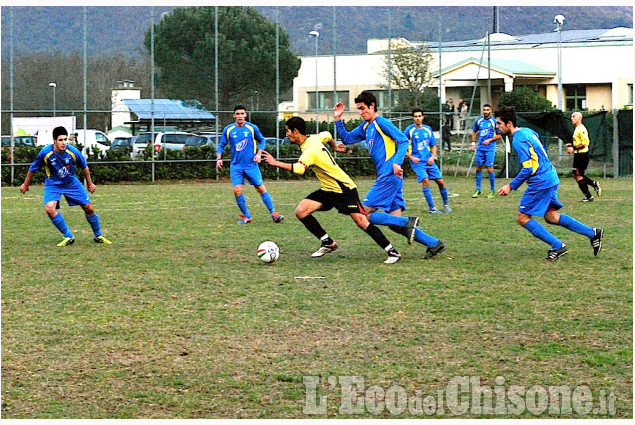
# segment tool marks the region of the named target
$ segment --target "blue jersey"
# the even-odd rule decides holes
[[[550,188],[560,183],[555,167],[551,163],[537,134],[532,129],[520,127],[513,134],[512,145],[518,156],[520,162],[523,168],[516,178],[509,184],[515,191],[526,180],[529,188],[538,189]]]
[[[478,135],[478,142],[477,149],[482,150],[489,150],[496,151],[496,141],[492,141],[488,145],[484,145],[481,143],[485,140],[495,137],[495,135],[500,133],[496,127],[496,122],[495,118],[491,117],[488,120],[483,117],[479,117],[474,123],[473,127],[473,131],[476,131]]]
[[[264,150],[265,146],[265,140],[258,127],[246,121],[243,127],[238,127],[235,123],[225,127],[216,150],[216,154],[221,154],[229,141],[231,151],[231,165],[245,165],[254,164],[254,157],[258,149]]]
[[[46,174],[45,181],[45,186],[60,186],[73,184],[76,179],[77,169],[83,170],[87,165],[86,160],[78,149],[71,145],[67,145],[66,150],[60,154],[54,152],[53,143],[42,148],[28,170],[34,173],[43,168]]]
[[[386,118],[379,116],[371,122],[364,122],[350,132],[346,131],[342,121],[335,121],[338,133],[345,144],[353,144],[366,140],[370,155],[376,169],[378,177],[394,174],[393,164],[402,165],[407,151],[409,142],[406,136]]]
[[[412,156],[419,158],[422,162],[427,163],[432,154],[430,147],[437,145],[436,139],[430,126],[424,125],[420,129],[414,124],[409,125],[404,132],[404,133],[408,138],[410,142],[409,150]]]

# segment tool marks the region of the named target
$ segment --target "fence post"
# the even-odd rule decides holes
[[[618,110],[613,108],[613,145],[612,152],[613,164],[613,168],[614,178],[619,177],[619,148],[618,125]]]

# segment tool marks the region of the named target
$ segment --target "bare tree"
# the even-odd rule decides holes
[[[429,49],[402,45],[390,51],[391,73],[388,72],[389,54],[386,50],[383,72],[386,81],[390,80],[392,84],[400,89],[400,96],[399,101],[400,105],[409,109],[413,107],[422,106],[423,97],[425,89],[429,86],[432,79],[430,71],[430,67],[432,60],[432,56]]]

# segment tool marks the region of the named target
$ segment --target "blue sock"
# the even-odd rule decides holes
[[[405,227],[408,223],[408,217],[396,216],[383,212],[374,212],[369,215],[369,219],[370,223],[377,225],[394,225],[400,227]]]
[[[495,189],[495,174],[496,173],[493,172],[489,173],[490,189],[490,190],[494,191]]]
[[[58,213],[55,217],[51,218],[52,223],[53,223],[58,230],[65,236],[63,237],[73,238],[73,235],[69,229],[62,215],[58,211]]]
[[[415,241],[416,241],[429,247],[433,247],[437,245],[439,241],[439,239],[433,237],[427,234],[418,228],[417,228],[415,232]]]
[[[558,225],[564,227],[569,230],[586,236],[592,238],[595,234],[592,228],[578,221],[567,215],[561,214],[560,219]]]
[[[251,216],[247,207],[246,201],[243,194],[239,195],[241,196],[236,197],[236,202],[243,216],[250,218]]]
[[[477,171],[475,174],[475,176],[476,190],[481,191],[482,172],[483,171]]]
[[[101,230],[99,219],[97,214],[96,213],[92,215],[86,215],[86,219],[89,223],[93,231],[95,237],[100,236],[102,235]]]
[[[270,212],[271,213],[275,212],[275,207],[274,207],[272,199],[268,192],[264,192],[261,196],[263,202]]]
[[[445,188],[439,189],[440,194],[442,198],[444,206],[445,205],[449,205],[447,187],[443,187]]]
[[[435,207],[431,192],[429,187],[426,187],[421,189],[425,198],[429,206],[430,211],[431,210],[435,208]]]
[[[535,220],[531,219],[523,226],[534,236],[541,240],[550,245],[552,249],[560,249],[564,244],[558,239],[546,230],[547,229]]]

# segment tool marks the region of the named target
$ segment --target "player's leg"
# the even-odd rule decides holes
[[[351,212],[350,215],[353,220],[359,228],[360,228],[372,238],[378,246],[379,245],[388,255],[388,259],[384,262],[387,264],[395,263],[401,259],[401,255],[392,245],[380,229],[376,226],[370,223],[366,215],[360,212]]]
[[[79,180],[75,180],[73,184],[65,190],[64,195],[70,207],[71,206],[81,206],[85,214],[86,219],[89,224],[90,225],[94,235],[94,242],[108,244],[112,243],[104,237],[101,230],[100,220],[94,209],[87,191]]]
[[[592,228],[567,215],[558,213],[555,209],[559,209],[562,205],[557,199],[557,192],[555,196],[556,208],[552,208],[546,213],[544,217],[547,223],[563,227],[571,231],[588,237],[593,248],[595,256],[598,256],[602,248],[602,241],[604,232],[602,228]]]
[[[313,212],[321,210],[328,210],[332,208],[332,204],[324,191],[319,190],[310,194],[304,199],[300,203],[296,208],[295,215],[312,234],[321,241],[321,246],[317,251],[312,254],[312,257],[320,257],[337,249],[337,244],[328,234],[323,228],[313,214]]]
[[[256,163],[255,165],[245,170],[246,176],[249,182],[253,185],[256,190],[260,195],[262,201],[269,211],[272,218],[274,222],[279,223],[283,221],[284,217],[277,212],[276,211],[273,201],[269,193],[266,188],[259,168]]]
[[[410,232],[409,243],[414,239],[414,229],[418,221],[418,217],[403,217],[383,212],[396,210],[395,203],[396,199],[401,205],[402,209],[406,209],[402,194],[403,180],[394,175],[390,175],[377,180],[371,188],[362,202],[366,214],[370,222],[375,225],[394,226],[404,228]],[[378,211],[380,208],[384,211]]]
[[[580,153],[582,154],[574,154],[574,160],[572,174],[578,185],[581,191],[585,196],[581,201],[584,202],[591,202],[594,200],[588,188],[588,183],[585,177],[585,172],[588,165],[589,157],[587,155]]]
[[[230,168],[230,177],[237,206],[241,212],[240,219],[237,224],[246,224],[252,221],[251,215],[247,206],[245,197],[244,196],[242,186],[244,183],[244,177],[243,170],[238,167],[234,166]]]
[[[429,179],[434,180],[439,188],[439,192],[441,196],[443,202],[444,208],[444,213],[449,213],[452,211],[449,206],[449,199],[447,189],[440,170],[436,164],[434,163],[428,167],[428,175]]]
[[[429,181],[429,178],[426,176],[427,177],[422,180],[422,192],[427,203],[429,207],[429,212],[432,213],[442,213],[436,209],[433,198],[431,193]]]
[[[495,197],[495,173],[493,168],[495,159],[495,151],[488,151],[487,154],[487,161],[486,159],[487,165],[488,174],[490,185],[490,191],[487,198],[491,199]]]
[[[476,166],[475,179],[475,191],[471,198],[476,198],[481,194],[482,174],[482,168],[484,163],[481,152],[478,148],[475,153],[475,162]]]
[[[57,245],[61,247],[74,243],[74,237],[67,225],[62,215],[59,211],[59,202],[61,198],[61,193],[57,187],[45,185],[43,201],[45,210],[53,225],[64,235],[64,239]]]
[[[533,215],[540,216],[545,216],[551,210],[555,210],[563,206],[557,202],[557,185],[553,188],[541,189],[532,189],[528,188],[523,195],[520,202],[519,209],[516,220],[518,224],[522,226],[535,237],[550,245],[551,249],[545,259],[553,261],[566,254],[567,250],[566,245],[553,235],[541,224],[532,218]]]

